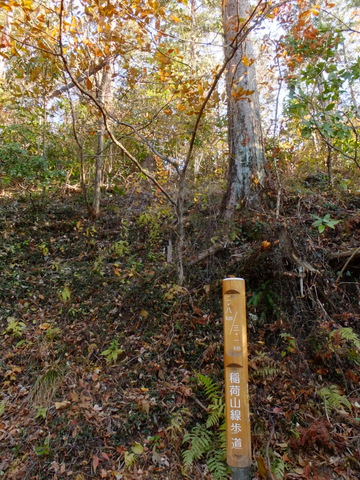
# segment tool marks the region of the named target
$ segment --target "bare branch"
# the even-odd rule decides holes
[[[94,75],[101,70],[108,64],[109,58],[105,58],[102,62],[89,69],[87,72],[82,74],[81,76],[76,79],[78,83],[81,83],[88,78]],[[49,98],[51,99],[61,95],[62,93],[67,92],[71,89],[77,85],[73,82],[69,82],[69,83],[63,86],[52,92],[52,93]]]
[[[322,8],[323,9],[320,9],[328,15],[332,17],[342,25],[346,28],[340,29],[341,32],[349,32],[353,33],[360,34],[360,31],[356,30],[351,27],[338,17],[331,12],[327,11],[327,10]]]
[[[82,87],[82,86],[72,74],[66,58],[64,54],[62,36],[64,4],[64,0],[61,0],[60,5],[59,17],[60,23],[59,39],[60,53],[60,58],[61,58],[65,69],[74,84],[78,90],[90,99],[99,110],[103,118],[105,128],[111,139],[136,166],[140,172],[156,186],[175,207],[177,203],[158,181],[148,171],[144,170],[138,161],[126,148],[115,136],[109,125],[109,115],[103,104],[98,101],[92,94]]]

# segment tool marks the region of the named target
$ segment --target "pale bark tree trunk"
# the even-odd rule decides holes
[[[0,32],[0,45],[4,48],[8,46],[9,44],[9,37],[8,37],[11,33],[11,25],[13,18],[13,12],[6,12],[4,25],[3,26],[2,32]],[[1,81],[5,80],[6,70],[6,61],[4,57],[0,55],[0,79]]]
[[[94,193],[93,204],[93,215],[97,218],[100,213],[101,189],[103,166],[103,160],[105,144],[104,140],[105,132],[105,128],[103,118],[101,117],[98,122],[97,144],[97,148],[95,168]],[[109,98],[107,98],[111,93],[111,69],[108,63],[100,73],[100,78],[97,85],[97,93],[96,98],[103,106]]]
[[[247,0],[223,0],[223,22],[225,46],[225,57],[229,58],[236,48],[236,52],[229,63],[226,72],[226,85],[228,104],[229,171],[228,186],[224,201],[224,212],[226,218],[230,218],[236,206],[241,200],[245,200],[251,204],[255,202],[259,187],[263,185],[265,178],[265,157],[261,125],[259,101],[256,80],[253,49],[251,42],[248,38],[239,44],[234,40],[243,23],[248,16],[249,5]]]

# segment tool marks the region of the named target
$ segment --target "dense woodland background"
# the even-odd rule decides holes
[[[227,479],[229,474],[224,459],[224,426],[221,279],[230,275],[246,278],[247,292],[251,421],[254,463],[253,478],[260,480],[303,479],[358,479],[360,475],[359,434],[360,380],[359,298],[360,223],[359,168],[360,5],[358,0],[323,1],[293,0],[251,3],[241,0],[186,0],[66,1],[0,0],[0,300],[0,477],[6,479]]]

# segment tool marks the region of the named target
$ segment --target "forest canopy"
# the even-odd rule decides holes
[[[360,359],[359,300],[360,221],[359,142],[360,114],[360,2],[356,0],[287,0],[276,2],[237,0],[0,0],[0,386],[0,477],[12,480],[58,479],[225,480],[231,475],[225,460],[221,280],[233,276],[246,279],[253,478],[257,480],[354,480],[359,478],[360,462],[358,447]]]

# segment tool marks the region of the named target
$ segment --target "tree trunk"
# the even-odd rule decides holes
[[[248,16],[249,5],[247,0],[223,0],[223,20],[225,47],[225,57],[228,58],[236,48],[236,52],[229,63],[226,73],[226,84],[228,107],[229,174],[227,191],[223,202],[225,218],[230,218],[236,206],[241,200],[246,200],[250,205],[254,203],[259,191],[259,187],[263,185],[265,178],[265,156],[261,126],[259,101],[256,80],[253,49],[251,42],[248,38],[240,43],[234,40],[244,21]]]
[[[93,214],[96,219],[99,215],[100,211],[101,190],[103,163],[103,159],[105,143],[104,141],[105,129],[103,118],[101,117],[98,122],[97,145],[94,187],[93,210]],[[97,86],[97,99],[101,104],[105,105],[107,95],[110,95],[111,87],[111,69],[109,64],[101,72],[101,77]]]
[[[11,33],[11,29],[13,18],[13,11],[9,12],[6,12],[5,17],[5,21],[3,21],[3,27],[0,33],[0,45],[2,49],[8,47],[10,43],[9,36]],[[6,59],[5,61],[6,55],[0,57],[0,80],[5,82],[6,70]]]
[[[332,189],[334,185],[333,172],[333,162],[332,151],[331,146],[327,145],[327,159],[326,164],[327,162],[328,181],[328,185],[330,189]]]

